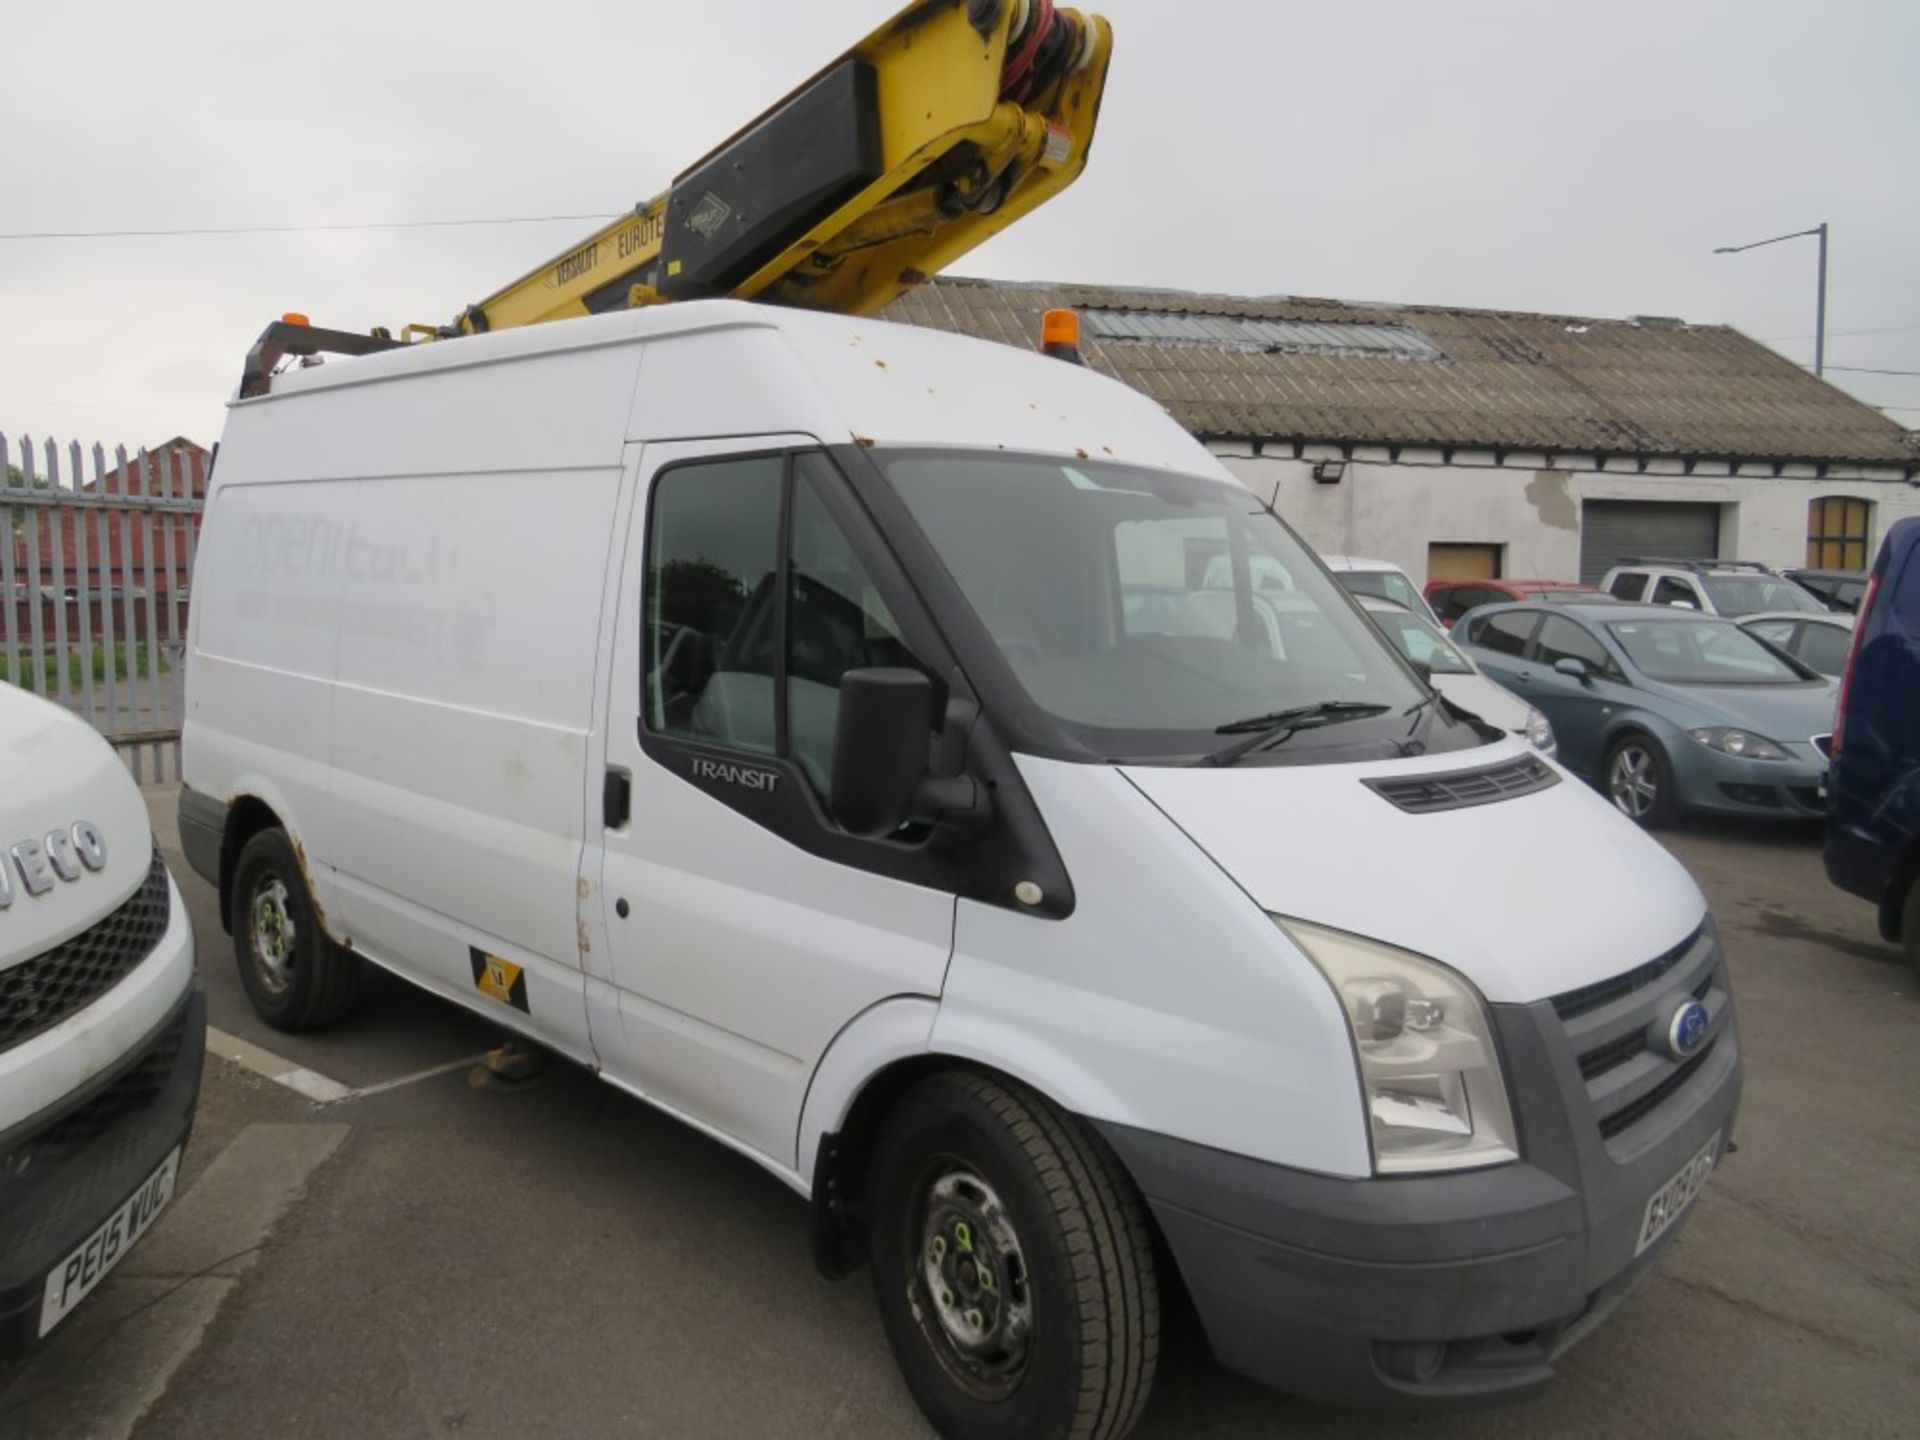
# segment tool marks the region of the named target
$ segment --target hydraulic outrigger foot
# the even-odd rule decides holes
[[[531,1087],[538,1082],[552,1067],[555,1058],[551,1052],[532,1043],[515,1039],[489,1052],[480,1064],[468,1075],[471,1088],[508,1093]]]

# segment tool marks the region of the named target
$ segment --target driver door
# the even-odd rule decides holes
[[[595,1006],[595,1041],[610,1070],[645,1095],[781,1167],[807,1167],[814,1157],[794,1154],[800,1110],[816,1065],[838,1032],[873,1004],[897,996],[938,996],[952,949],[955,895],[890,875],[891,846],[854,840],[836,828],[827,807],[840,679],[848,669],[916,664],[916,648],[896,618],[908,606],[869,520],[815,441],[793,438],[646,446],[634,463],[636,492],[615,612],[606,725],[607,799],[599,880],[607,952],[600,967],[613,1001]]]
[[[1532,685],[1522,693],[1547,714],[1555,729],[1561,763],[1581,774],[1597,774],[1601,765],[1603,737],[1615,711],[1634,703],[1625,675],[1599,638],[1567,616],[1547,613],[1533,643]],[[1577,659],[1588,668],[1585,681],[1556,671],[1560,659]]]

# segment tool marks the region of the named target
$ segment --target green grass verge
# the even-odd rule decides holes
[[[6,656],[0,653],[0,682],[12,683],[30,691],[49,693],[57,691],[59,657],[47,654],[37,659],[22,655],[19,676],[11,675]],[[145,645],[131,646],[117,643],[113,648],[113,675],[116,680],[171,673],[171,663]],[[83,688],[89,660],[93,681],[104,684],[108,673],[108,658],[104,646],[94,645],[90,656],[75,648],[66,657],[69,689]]]

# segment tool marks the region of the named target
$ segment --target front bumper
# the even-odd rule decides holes
[[[1681,1226],[1676,1223],[1643,1254],[1634,1255],[1648,1199],[1717,1136],[1724,1156],[1741,1098],[1741,1069],[1732,1011],[1727,1008],[1711,1048],[1631,1127],[1604,1138],[1572,1048],[1552,1003],[1493,1007],[1524,1140],[1524,1162],[1448,1175],[1349,1180],[1295,1171],[1117,1125],[1097,1125],[1148,1198],[1222,1364],[1264,1384],[1329,1403],[1441,1406],[1515,1397],[1544,1386],[1565,1351],[1598,1324],[1647,1273]]]
[[[158,1025],[103,1075],[9,1132],[0,1143],[0,1358],[26,1349],[38,1336],[45,1276],[101,1224],[190,1132],[201,1081],[206,1021],[204,994],[196,981]]]
[[[1822,819],[1827,812],[1827,762],[1808,746],[1787,744],[1788,760],[1762,761],[1728,756],[1683,735],[1676,744],[1681,747],[1672,757],[1679,801],[1686,808],[1719,814],[1797,819]]]

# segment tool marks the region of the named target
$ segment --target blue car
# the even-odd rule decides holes
[[[1558,740],[1560,762],[1597,784],[1623,814],[1649,828],[1669,822],[1683,809],[1749,817],[1817,819],[1826,810],[1826,745],[1835,712],[1835,683],[1752,636],[1730,620],[1678,608],[1597,603],[1487,606],[1466,615],[1454,633],[1486,673],[1547,716]]]
[[[1920,518],[1894,524],[1880,551],[1861,610],[1834,738],[1833,793],[1825,852],[1826,869],[1835,884],[1878,905],[1881,931],[1890,942],[1903,943],[1909,964],[1920,974]]]

